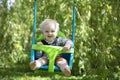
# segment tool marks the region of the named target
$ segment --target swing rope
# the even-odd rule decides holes
[[[74,0],[73,9],[72,22],[72,38],[73,46],[74,48],[75,38],[75,34],[76,22],[76,0]]]
[[[36,14],[37,8],[37,4],[36,0],[35,0],[34,5],[34,26],[33,33],[32,44],[35,44],[36,40],[36,38],[34,37],[36,37],[35,33],[36,35]]]
[[[34,25],[33,32],[32,41],[32,45],[36,43],[36,17],[37,5],[37,1],[35,0],[34,3]],[[34,61],[35,60],[35,56],[33,48],[31,51],[31,61]]]

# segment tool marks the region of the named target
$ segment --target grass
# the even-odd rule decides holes
[[[0,66],[0,80],[120,80],[120,77],[112,78],[112,79],[109,77],[104,77],[96,75],[87,75],[83,74],[82,76],[82,74],[77,76],[73,76],[73,75],[69,77],[64,76],[62,72],[53,72],[53,73],[43,70],[39,70],[31,71],[29,67],[29,66],[28,62],[27,64],[25,63],[20,64],[18,66],[18,64],[6,67],[2,66]]]
[[[73,80],[77,79],[78,78],[74,76],[66,77],[62,74],[64,73],[58,72],[51,73],[46,71],[40,70],[31,71],[29,68],[30,67],[23,64],[20,65],[16,65],[13,67],[14,66],[10,67],[11,66],[7,67],[0,67],[0,80],[69,80],[67,79],[72,80]]]

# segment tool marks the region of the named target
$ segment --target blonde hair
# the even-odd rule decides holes
[[[42,31],[44,27],[49,26],[52,24],[54,24],[57,31],[59,30],[59,23],[55,20],[50,19],[46,19],[43,21],[42,22],[39,26],[40,30]]]

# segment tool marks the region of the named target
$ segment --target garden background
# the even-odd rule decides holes
[[[33,10],[34,0],[15,0],[15,2],[14,3],[8,3],[8,0],[1,0],[0,3],[0,79],[3,80],[37,80],[65,80],[69,79],[74,80],[74,79],[83,80],[120,80],[120,0],[76,0],[76,21],[75,42],[75,54],[73,67],[72,72],[72,76],[70,77],[66,77],[61,73],[57,72],[53,73],[50,73],[46,71],[41,70],[37,70],[33,72],[29,69],[30,56],[31,46],[31,41],[33,30]],[[72,0],[37,0],[37,37],[39,34],[39,30],[38,26],[41,22],[42,21],[47,18],[56,19],[60,24],[60,30],[64,33],[65,33],[68,38],[72,38],[71,37],[72,12],[73,2]],[[12,5],[8,7],[9,4],[13,4]]]

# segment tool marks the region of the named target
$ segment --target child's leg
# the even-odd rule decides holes
[[[60,66],[61,71],[66,75],[64,76],[70,76],[71,74],[71,72],[66,59],[65,59],[61,57],[57,57],[56,60],[56,64],[59,68]]]
[[[39,68],[44,65],[48,63],[48,58],[46,57],[42,57],[38,59],[33,62],[30,63],[30,66],[31,70],[34,70]]]

